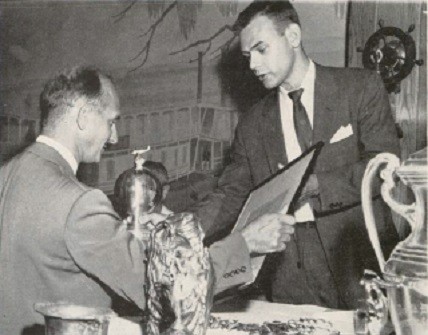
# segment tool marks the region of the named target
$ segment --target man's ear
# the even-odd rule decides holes
[[[285,35],[290,44],[293,48],[298,48],[301,44],[301,29],[299,25],[295,23],[289,23],[285,29]]]
[[[80,107],[78,112],[76,121],[79,129],[83,131],[86,127],[88,123],[88,114],[89,112],[87,108],[84,107],[86,106],[81,106],[83,107]]]

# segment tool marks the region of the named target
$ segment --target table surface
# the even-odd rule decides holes
[[[323,319],[332,323],[335,330],[339,331],[341,335],[354,335],[353,316],[353,311],[343,311],[330,309],[313,305],[296,305],[272,303],[265,301],[254,300],[244,301],[234,300],[214,306],[212,313],[213,316],[229,320],[236,320],[243,323],[262,323],[266,321],[280,321],[285,322],[291,320],[297,320],[301,318],[306,318]],[[209,329],[206,335],[246,335],[241,331],[229,331],[218,329]]]
[[[240,300],[234,299],[214,306],[212,313],[213,316],[229,320],[236,320],[243,323],[262,323],[266,321],[278,321],[285,322],[291,320],[297,320],[301,318],[306,318],[323,319],[332,323],[334,329],[340,332],[340,335],[355,335],[353,328],[353,311],[345,311],[333,310],[313,305],[300,305],[280,304],[257,300]],[[111,320],[107,335],[143,335],[139,324],[135,322],[122,318],[115,318]],[[242,331],[218,329],[208,329],[207,335],[247,335],[248,333]]]

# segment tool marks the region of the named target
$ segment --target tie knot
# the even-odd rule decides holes
[[[300,100],[304,90],[305,89],[301,88],[299,89],[288,93],[288,94],[291,100],[293,100],[293,102],[296,102]]]

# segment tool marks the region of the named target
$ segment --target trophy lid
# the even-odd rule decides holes
[[[403,182],[411,187],[415,195],[416,201],[410,209],[407,219],[412,226],[412,232],[405,240],[400,242],[394,250],[384,269],[384,274],[390,277],[395,276],[409,280],[419,280],[423,279],[426,285],[428,282],[428,257],[427,234],[427,218],[426,214],[427,202],[428,171],[427,152],[427,147],[420,150],[408,156],[410,157],[395,171]]]
[[[403,166],[419,166],[424,165],[422,166],[427,166],[427,157],[428,147],[426,147],[414,153],[410,154],[408,159],[403,163]]]
[[[428,182],[428,162],[427,158],[428,148],[426,147],[416,152],[411,154],[410,154],[408,159],[397,169],[396,173],[402,178],[404,178],[403,181],[406,184],[407,181],[411,181]]]

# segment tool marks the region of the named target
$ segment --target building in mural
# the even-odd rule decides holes
[[[130,12],[118,16],[127,6],[121,1],[112,1],[108,4],[86,1],[69,1],[52,4],[48,2],[23,2],[2,1],[0,16],[5,29],[0,29],[1,44],[0,119],[0,166],[9,157],[33,141],[39,132],[38,109],[38,97],[46,80],[63,68],[79,64],[94,64],[114,77],[121,101],[122,117],[118,125],[120,142],[105,152],[99,164],[82,165],[78,176],[85,182],[111,194],[115,180],[120,173],[133,165],[132,150],[152,146],[147,158],[165,163],[172,180],[198,172],[212,173],[221,167],[231,143],[239,112],[245,112],[260,92],[254,89],[249,79],[260,83],[241,68],[240,48],[232,44],[229,50],[223,48],[233,34],[228,27],[235,21],[237,13],[247,5],[239,2],[206,2],[199,4],[175,2],[175,8],[161,21],[157,15],[169,8],[164,1],[137,1]],[[314,60],[325,65],[342,66],[344,61],[345,24],[342,7],[334,0],[321,3],[296,2],[304,31],[307,51]],[[183,28],[183,18],[190,18],[191,25]],[[145,55],[148,59],[144,66],[135,71],[135,67],[144,63]],[[321,21],[315,18],[314,12],[327,19]],[[149,42],[150,52],[140,53]],[[156,28],[155,35],[143,34]],[[315,19],[317,29],[312,29]]]
[[[212,173],[220,169],[230,147],[238,117],[237,111],[231,108],[202,104],[198,104],[172,108],[168,108],[132,115],[126,115],[119,119],[117,124],[119,137],[118,143],[104,152],[99,164],[83,164],[79,170],[79,178],[89,185],[100,188],[108,194],[112,194],[115,181],[121,172],[133,166],[133,157],[130,153],[134,150],[150,146],[151,150],[147,155],[147,159],[161,162],[166,166],[171,180],[186,176],[195,171],[207,173]],[[18,116],[10,116],[2,115],[0,119],[0,125],[1,163],[14,153],[34,141],[39,129],[39,119],[25,119]]]
[[[230,146],[238,119],[238,111],[225,107],[211,106],[203,104],[192,105],[163,109],[132,115],[123,116],[117,123],[119,138],[119,142],[103,153],[100,164],[85,164],[79,172],[79,177],[88,184],[98,187],[108,194],[112,193],[115,181],[121,172],[133,166],[133,157],[131,152],[136,149],[152,147],[146,156],[147,159],[162,162],[167,168],[171,181],[197,171],[200,172],[213,173],[221,168]]]

